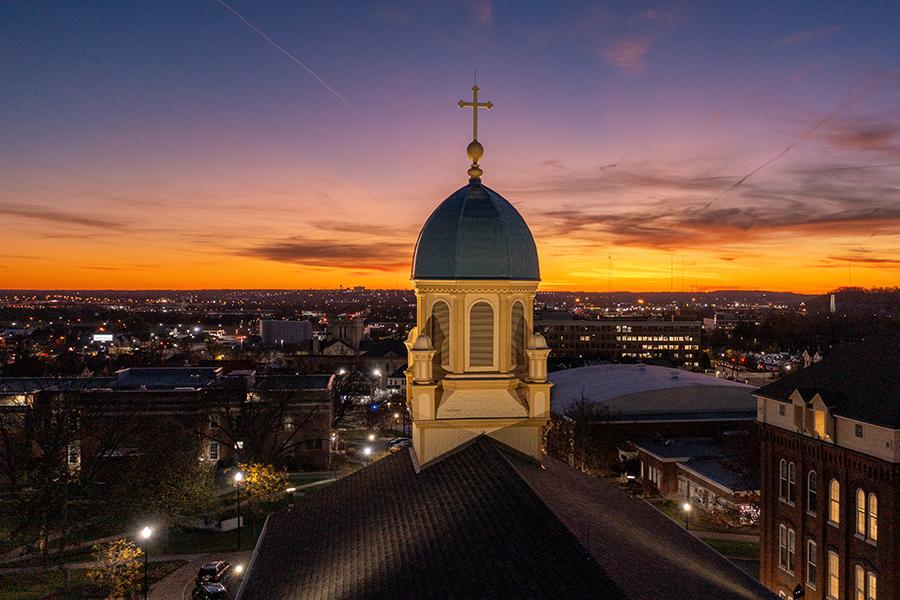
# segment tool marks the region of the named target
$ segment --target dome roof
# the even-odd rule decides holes
[[[506,199],[474,179],[466,186],[455,192],[439,205],[426,222],[419,235],[413,258],[412,278],[428,280],[479,279],[540,280],[537,252],[533,237],[524,219]]]

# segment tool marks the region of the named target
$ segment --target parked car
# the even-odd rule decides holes
[[[230,597],[224,585],[217,582],[199,583],[194,589],[191,596],[192,600],[230,600]]]
[[[400,437],[389,441],[387,445],[387,450],[390,452],[396,452],[408,447],[412,446],[412,442],[411,438],[404,437]]]
[[[202,565],[198,571],[196,578],[197,587],[201,584],[211,582],[222,583],[225,577],[229,572],[231,568],[231,564],[227,561],[210,561]]]

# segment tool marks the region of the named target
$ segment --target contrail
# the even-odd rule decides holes
[[[311,69],[300,60],[274,41],[264,32],[251,23],[241,14],[223,0],[216,1],[241,20],[244,24],[261,37],[270,45],[279,51],[302,68],[314,78],[323,86],[345,104],[350,104],[344,97],[327,83]]]
[[[892,73],[876,81],[861,93],[845,102],[834,110],[818,120],[814,125],[807,130],[798,138],[774,156],[753,170],[726,189],[717,196],[716,200],[727,193],[735,189],[756,173],[778,160],[837,115],[864,98],[885,82],[898,76],[899,73]]]

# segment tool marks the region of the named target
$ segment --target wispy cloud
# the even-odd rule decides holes
[[[846,119],[836,123],[825,137],[826,141],[831,145],[845,150],[875,152],[895,157],[900,157],[900,126],[897,122],[878,120],[870,119]]]
[[[412,251],[412,243],[400,243],[377,240],[370,243],[360,242],[346,242],[323,239],[307,238],[298,236],[287,239],[263,242],[247,248],[235,250],[234,255],[319,267],[332,268],[361,269],[372,271],[389,271],[408,268]]]
[[[629,73],[642,73],[646,68],[646,56],[650,49],[652,42],[651,36],[641,35],[612,41],[602,49],[601,53],[605,62],[622,71]]]
[[[821,28],[796,32],[789,35],[779,41],[779,45],[795,45],[826,38],[844,29],[837,25],[830,25]]]
[[[122,231],[127,229],[126,225],[120,222],[81,214],[60,211],[49,207],[38,205],[25,206],[6,203],[0,203],[0,215],[23,218],[58,225],[71,225],[117,231]]]

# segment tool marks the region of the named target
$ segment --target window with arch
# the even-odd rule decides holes
[[[869,493],[868,498],[868,530],[867,535],[870,540],[877,541],[877,496],[873,493]]]
[[[794,504],[796,497],[796,470],[795,463],[792,461],[788,463],[787,499],[788,502]]]
[[[786,500],[787,496],[787,460],[782,458],[779,462],[779,489],[778,496],[780,500]]]
[[[840,565],[839,556],[836,552],[829,550],[827,556],[827,576],[826,597],[830,600],[838,600],[840,596]]]
[[[857,535],[865,537],[866,533],[867,516],[866,515],[866,494],[860,487],[856,491],[856,531]]]
[[[525,338],[526,334],[526,326],[524,306],[519,300],[513,303],[511,311],[511,359],[514,369],[519,369],[523,368],[527,365],[525,350],[526,342]]]
[[[854,600],[877,600],[877,576],[873,571],[869,571],[865,569],[860,565],[854,566]]]
[[[432,307],[431,315],[428,325],[428,335],[436,352],[433,361],[433,368],[436,374],[438,374],[449,369],[450,359],[450,311],[449,306],[444,300],[438,300]]]
[[[810,470],[807,475],[807,512],[813,515],[815,515],[817,511],[817,474],[815,470]]]
[[[840,483],[835,479],[831,479],[829,486],[829,505],[828,518],[829,522],[836,525],[840,523]]]
[[[469,342],[469,366],[474,367],[492,367],[494,363],[494,309],[490,304],[484,301],[479,301],[474,303],[470,309],[469,319],[470,323]]]

